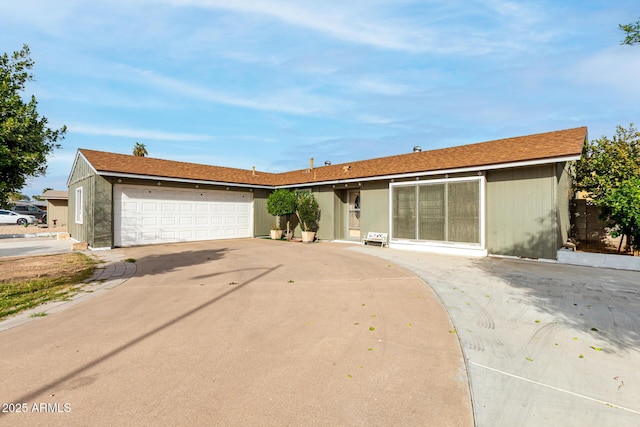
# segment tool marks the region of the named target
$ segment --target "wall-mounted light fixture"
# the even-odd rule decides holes
[[[118,183],[122,183],[122,181],[120,178],[118,179],[117,180]]]
[[[157,185],[160,186],[163,184],[161,182],[157,182]]]

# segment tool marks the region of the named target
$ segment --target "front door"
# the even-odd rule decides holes
[[[348,202],[347,209],[348,227],[347,234],[349,239],[360,239],[360,190],[348,190]]]

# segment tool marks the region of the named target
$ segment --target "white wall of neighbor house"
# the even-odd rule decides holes
[[[66,227],[68,220],[68,199],[47,199],[47,225],[49,228],[62,227]]]

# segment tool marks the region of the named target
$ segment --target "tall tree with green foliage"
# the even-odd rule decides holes
[[[620,43],[623,44],[632,45],[636,44],[640,44],[640,19],[634,23],[624,25],[620,24],[619,28],[626,33],[626,38]]]
[[[149,154],[148,153],[145,144],[142,144],[138,142],[136,142],[134,146],[133,153],[134,156],[144,157]]]
[[[29,177],[41,176],[45,174],[47,157],[53,150],[60,147],[57,141],[64,138],[66,126],[54,131],[47,127],[47,119],[39,115],[37,109],[37,101],[33,95],[27,103],[20,95],[25,89],[27,83],[34,79],[31,71],[35,62],[31,59],[29,47],[25,44],[21,50],[9,55],[5,52],[0,58],[0,206],[5,207],[9,205],[9,194],[20,192]]]
[[[640,187],[640,132],[631,123],[628,129],[618,126],[616,130],[616,135],[611,139],[605,136],[585,144],[581,160],[576,163],[575,170],[574,188],[579,191],[585,191],[595,204],[600,207],[600,218],[609,222],[612,227],[612,234],[615,238],[619,235],[627,236],[627,247],[637,250],[640,246],[640,205],[639,193],[633,189]]]

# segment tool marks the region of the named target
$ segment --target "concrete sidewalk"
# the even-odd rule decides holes
[[[468,380],[458,339],[447,314],[431,290],[410,271],[379,259],[351,251],[347,245],[309,244],[254,239],[151,246],[109,251],[112,256],[135,259],[136,274],[121,285],[71,307],[0,333],[0,369],[3,374],[1,401],[26,403],[27,413],[0,414],[0,425],[399,425],[473,426]],[[36,411],[42,407],[56,411]]]
[[[640,273],[636,272],[563,265],[542,262],[495,258],[471,259],[388,249],[353,247],[354,251],[376,256],[411,269],[432,287],[447,308],[462,344],[470,377],[476,423],[478,427],[545,426],[640,426]]]
[[[0,257],[5,257],[28,256],[50,254],[56,254],[70,252],[72,244],[70,240],[56,240],[55,236],[43,237],[28,237],[0,239]]]

